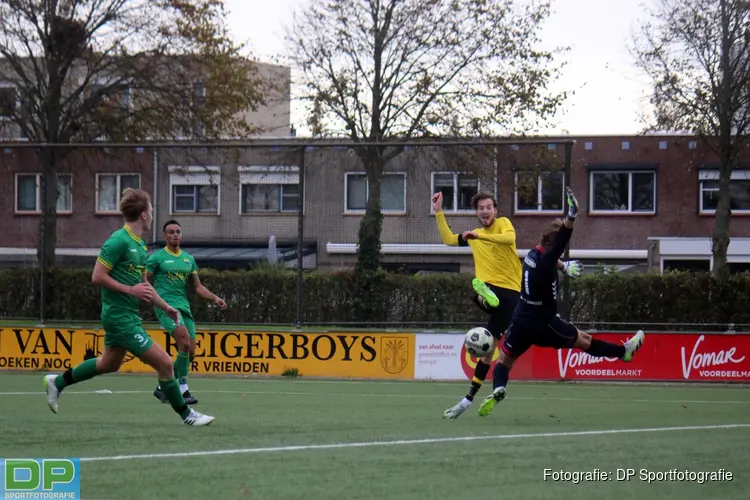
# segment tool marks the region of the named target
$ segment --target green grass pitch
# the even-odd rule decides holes
[[[168,405],[161,404],[151,395],[156,377],[133,375],[104,376],[70,388],[62,395],[58,416],[48,410],[39,374],[0,373],[0,457],[82,457],[82,496],[83,500],[250,499],[579,499],[747,499],[750,485],[750,389],[739,386],[610,385],[510,383],[508,396],[487,419],[477,416],[479,402],[489,390],[485,386],[470,411],[454,421],[442,420],[442,412],[464,394],[467,383],[294,380],[191,377],[191,391],[201,402],[196,408],[217,417],[212,425],[201,429],[184,426]],[[700,483],[685,481],[644,482],[637,476],[626,482],[615,479],[617,468],[653,471],[731,471],[733,480]],[[544,479],[544,469],[613,473],[612,480],[575,482]]]

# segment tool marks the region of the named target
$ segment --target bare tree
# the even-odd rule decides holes
[[[242,119],[241,112],[256,109],[264,100],[264,86],[253,64],[239,55],[241,48],[230,40],[225,27],[225,15],[221,0],[0,0],[0,80],[11,83],[15,95],[3,106],[11,119],[0,123],[4,137],[24,137],[33,142],[54,144],[104,139],[133,141],[191,136],[210,138],[243,136],[257,131]],[[68,150],[46,148],[39,151],[42,165],[41,215],[38,254],[43,270],[54,264],[57,226],[57,171]]]
[[[437,137],[473,137],[532,129],[539,120],[545,120],[557,110],[566,94],[548,95],[546,89],[559,70],[552,66],[555,53],[537,49],[538,33],[549,12],[549,2],[533,2],[524,6],[512,0],[312,0],[309,7],[296,14],[287,34],[291,61],[302,73],[302,97],[309,105],[309,124],[315,136],[336,136],[348,138],[353,143]],[[400,148],[381,146],[355,149],[366,171],[369,192],[365,214],[360,224],[357,271],[372,272],[380,267],[380,237],[382,229],[381,186],[383,167],[404,150]]]
[[[718,202],[712,239],[712,249],[714,260],[714,275],[723,276],[727,271],[727,256],[732,199],[730,184],[732,171],[739,155],[748,145],[747,135],[750,124],[750,40],[748,3],[740,0],[659,0],[655,9],[650,12],[650,20],[642,25],[634,36],[633,51],[637,64],[651,80],[654,112],[652,127],[656,129],[695,133],[719,158]]]

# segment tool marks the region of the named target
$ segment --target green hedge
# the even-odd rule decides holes
[[[750,324],[750,274],[734,274],[724,281],[718,281],[706,274],[679,273],[655,274],[610,274],[598,273],[571,281],[571,319],[581,325],[600,328],[613,328],[617,323],[686,325],[691,324]],[[411,276],[396,274],[383,274],[368,280],[369,287],[361,290],[351,271],[305,273],[302,300],[302,318],[304,323],[340,325],[352,322],[365,322],[377,324],[436,326],[441,324],[466,325],[483,323],[487,318],[471,301],[471,275],[442,274]],[[206,269],[201,272],[201,279],[213,292],[225,298],[231,307],[223,312],[192,296],[194,314],[198,322],[294,324],[297,312],[296,271],[270,267],[245,271],[218,271]],[[90,283],[91,269],[58,269],[52,271],[51,293],[46,302],[46,319],[51,320],[97,321],[100,313],[99,290]],[[19,318],[39,318],[38,269],[0,269],[0,317]],[[154,321],[152,308],[143,306],[144,321]]]

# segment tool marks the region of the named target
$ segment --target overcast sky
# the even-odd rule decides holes
[[[552,0],[553,13],[543,29],[544,47],[568,46],[572,49],[564,56],[568,64],[555,90],[575,90],[575,95],[568,100],[562,112],[556,117],[557,125],[543,133],[568,133],[576,135],[595,134],[635,134],[643,128],[639,116],[646,110],[648,87],[644,78],[636,70],[627,49],[631,32],[643,16],[643,0]],[[248,42],[259,59],[267,62],[284,50],[283,29],[290,21],[290,13],[306,4],[308,0],[225,0],[229,13],[230,30],[238,40]],[[300,128],[303,117],[292,109],[292,123]]]

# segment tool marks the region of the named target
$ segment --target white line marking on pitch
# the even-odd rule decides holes
[[[200,390],[195,393],[222,394],[240,394],[253,395],[306,396],[345,397],[374,397],[397,398],[418,398],[445,399],[450,397],[445,395],[425,394],[401,394],[379,393],[341,393],[319,392],[289,391],[256,391],[234,390]],[[750,405],[750,401],[734,400],[675,400],[653,399],[603,398],[548,397],[544,396],[535,397],[527,396],[514,396],[512,399],[530,401],[613,402],[627,403],[631,402],[646,403],[663,403],[674,404],[678,403],[693,404],[715,404]],[[151,394],[153,391],[131,390],[116,390],[112,391],[104,389],[105,390],[79,391],[65,391],[64,394],[80,395],[113,394]],[[13,396],[44,395],[42,391],[37,392],[31,391],[26,392],[20,391],[18,392],[0,392],[0,396]]]
[[[721,425],[674,427],[580,431],[546,433],[513,434],[482,436],[472,436],[383,441],[342,443],[270,447],[247,448],[206,451],[168,453],[90,457],[80,458],[81,462],[112,461],[144,459],[179,458],[240,454],[257,454],[261,453],[358,448],[394,446],[403,446],[485,440],[505,440],[535,438],[571,437],[639,433],[651,433],[677,431],[747,428],[750,424],[729,424]]]

